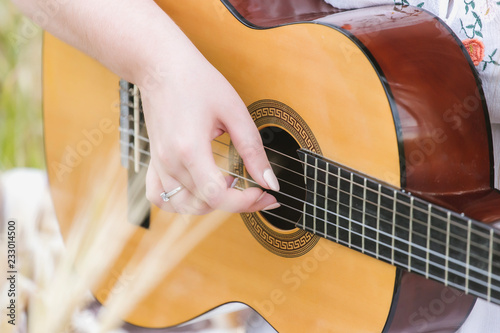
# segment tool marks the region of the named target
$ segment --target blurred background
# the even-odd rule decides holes
[[[17,167],[45,168],[43,148],[42,114],[41,95],[41,62],[42,30],[26,18],[22,16],[10,0],[0,0],[0,172]]]

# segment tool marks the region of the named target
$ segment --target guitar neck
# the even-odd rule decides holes
[[[303,215],[298,227],[408,271],[413,272],[500,305],[500,240],[498,231],[487,225],[424,200],[404,191],[377,181],[306,150],[299,150],[299,155],[304,163],[304,173],[307,191]]]

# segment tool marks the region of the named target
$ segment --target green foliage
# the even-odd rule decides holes
[[[11,2],[7,0],[0,0],[0,171],[16,167],[27,167],[44,168],[43,142],[41,114],[41,29],[20,14]]]

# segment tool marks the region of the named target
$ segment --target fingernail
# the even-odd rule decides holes
[[[240,178],[235,178],[232,183],[230,187],[230,188],[234,188],[236,185],[239,179]]]
[[[276,203],[272,204],[268,206],[261,210],[265,211],[275,209],[280,207],[280,204],[279,203]]]
[[[279,191],[279,184],[277,179],[275,175],[272,170],[273,169],[266,169],[264,172],[263,176],[265,181],[269,187],[271,189],[274,191]]]

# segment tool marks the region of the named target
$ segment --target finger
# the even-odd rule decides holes
[[[228,175],[224,177],[220,172],[216,166],[212,172],[217,175],[199,181],[200,184],[207,183],[201,186],[205,200],[209,200],[211,206],[193,194],[190,190],[186,188],[169,198],[169,202],[163,202],[160,196],[162,192],[177,188],[180,183],[172,177],[166,175],[161,181],[154,166],[150,165],[147,175],[147,191],[148,199],[163,210],[171,212],[176,212],[186,214],[206,214],[216,208],[235,213],[249,212],[261,210],[272,209],[278,207],[276,200],[273,196],[257,188],[252,188],[242,191],[232,188],[239,179]],[[220,195],[220,203],[210,202],[210,198],[213,200],[215,195]],[[213,180],[220,176],[222,179],[218,182]],[[219,190],[221,193],[215,193]],[[209,175],[208,171],[205,175]]]
[[[277,208],[281,205],[277,203],[276,198],[268,193],[263,191],[255,203],[251,206],[247,212],[252,212],[262,210],[269,210]],[[230,175],[226,175],[225,177],[228,187],[238,189],[238,184],[240,180],[238,177],[234,177]]]
[[[279,192],[279,183],[272,169],[266,154],[259,132],[247,111],[245,115],[235,116],[238,119],[231,119],[226,122],[230,125],[226,125],[227,130],[236,149],[240,155],[248,172],[257,183],[263,187]]]
[[[247,212],[263,211],[275,209],[281,206],[280,205],[274,196],[266,192],[262,192],[262,193],[255,203],[249,207]]]
[[[214,159],[210,137],[204,140],[201,138],[200,143],[197,147],[197,158],[196,163],[185,167],[188,168],[196,188],[191,189],[193,193],[207,203],[212,209],[220,209],[231,212],[248,212],[252,210],[259,210],[277,202],[272,196],[268,194],[264,196],[266,199],[260,203],[256,203],[262,195],[262,190],[257,188],[241,191],[230,188],[234,184],[229,185],[229,178],[225,177],[217,166]],[[262,146],[261,146],[264,159],[264,164],[268,167],[264,173],[267,178],[269,172],[273,175]],[[279,186],[276,179],[273,188],[279,190]],[[259,143],[261,141],[257,131],[255,130]],[[254,129],[255,125],[251,121],[251,125]]]
[[[201,154],[196,165],[192,165],[188,170],[193,181],[193,186],[190,190],[199,198],[211,207],[215,209],[219,207],[226,195],[225,193],[231,185],[229,178],[224,177],[222,173],[216,165],[211,155],[205,156],[211,152],[211,150]]]
[[[236,187],[239,181],[239,178],[231,176],[232,175],[228,175],[224,176],[224,177],[226,181],[226,184],[228,188],[235,188],[235,185]]]
[[[162,209],[164,203],[160,196],[163,191],[163,186],[154,167],[150,162],[146,175],[146,198],[153,204]]]
[[[193,146],[186,141],[177,143],[169,152],[163,151],[156,155],[161,157],[157,159],[152,158],[152,163],[156,168],[158,174],[164,189],[174,188],[171,180],[173,176],[177,182],[181,184],[202,202],[205,206],[194,211],[198,212],[218,208],[224,197],[224,192],[230,187],[229,180],[231,178],[226,179],[216,165],[213,156],[211,141],[208,138],[190,137],[191,142],[194,140],[199,143]],[[193,209],[186,208],[183,211],[193,212]],[[174,160],[171,156],[179,156]],[[174,149],[179,153],[175,154]],[[187,205],[186,200],[183,205]]]
[[[171,178],[175,178],[178,182],[193,192],[196,187],[188,169],[186,166],[194,163],[197,152],[192,150],[186,141],[180,141],[167,146],[171,149],[165,149],[165,147],[161,147],[156,153],[152,155],[150,164],[153,164],[157,173],[165,188],[167,188],[167,182],[169,182]]]
[[[270,194],[257,188],[249,188],[242,191],[234,189],[228,189],[228,195],[219,208],[225,211],[234,212],[234,213],[253,212],[263,210],[273,209],[279,207],[276,198]]]
[[[159,177],[154,165],[150,164],[146,177],[146,195],[148,200],[163,210],[170,212],[185,214],[206,214],[212,210],[209,206],[197,198],[187,189],[183,187],[183,188],[168,198],[168,201],[164,201],[161,196],[161,193],[168,192],[181,186],[180,183],[173,178],[168,176],[161,181]]]

